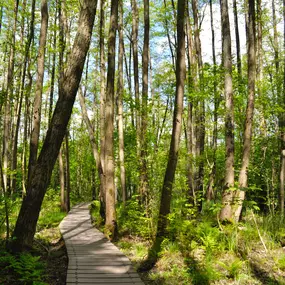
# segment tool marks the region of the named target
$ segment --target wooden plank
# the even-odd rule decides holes
[[[128,258],[100,232],[91,225],[91,221],[87,204],[80,204],[73,208],[62,222],[60,226],[60,229],[65,240],[69,261],[66,284],[97,284],[108,285],[133,284],[142,285],[144,284],[138,274],[134,271]]]

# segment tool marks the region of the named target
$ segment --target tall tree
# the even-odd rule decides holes
[[[151,266],[157,261],[157,255],[160,249],[163,238],[167,236],[167,226],[168,216],[170,212],[171,197],[178,157],[181,129],[182,125],[183,102],[186,72],[185,55],[185,16],[186,0],[178,0],[177,9],[177,50],[176,73],[176,87],[174,107],[172,131],[168,160],[163,183],[162,190],[157,228],[157,232],[150,256]]]
[[[144,40],[143,51],[142,64],[143,70],[142,74],[143,78],[142,95],[141,118],[141,130],[140,139],[141,143],[140,156],[141,161],[140,164],[140,188],[141,198],[144,203],[147,199],[148,185],[147,162],[147,138],[148,116],[148,104],[149,72],[149,32],[150,27],[149,12],[149,0],[144,0]]]
[[[285,108],[285,57],[284,59],[284,63],[283,82],[283,90],[281,100],[281,107],[283,108],[282,113],[280,117],[281,140],[281,158],[280,179],[280,190],[279,197],[280,195],[279,201],[280,211],[283,216],[284,214],[284,202],[285,174],[285,116],[284,112]],[[283,0],[283,23],[284,27],[283,36],[284,41],[283,45],[283,49],[285,52],[285,0]]]
[[[239,77],[239,81],[242,77],[242,70],[241,59],[240,44],[239,27],[238,15],[237,6],[237,1],[235,0],[233,0],[233,5],[234,21],[235,29],[236,47],[237,65],[238,73]]]
[[[118,23],[119,41],[118,68],[118,76],[117,99],[117,106],[118,122],[119,144],[119,153],[120,175],[121,188],[123,204],[125,205],[127,197],[126,188],[126,177],[124,151],[124,144],[123,111],[123,96],[124,92],[123,71],[124,52],[123,31],[123,1],[119,1],[119,21]]]
[[[106,99],[105,86],[106,82],[105,77],[106,70],[105,63],[105,0],[101,0],[100,3],[100,31],[99,29],[100,37],[99,43],[100,47],[100,159],[101,171],[99,175],[100,181],[100,196],[99,194],[101,208],[100,206],[101,215],[104,219],[105,215],[105,205],[106,201],[105,184],[105,172],[104,174],[106,156],[105,155],[105,109]]]
[[[231,36],[230,31],[230,26],[228,10],[228,0],[220,0],[221,13],[222,35],[222,50],[224,73],[224,86],[225,108],[225,137],[226,151],[225,174],[225,178],[224,191],[222,199],[223,208],[221,209],[220,216],[221,220],[232,220],[232,210],[231,205],[233,197],[233,192],[231,188],[234,187],[234,120],[233,97],[232,68]]]
[[[116,34],[118,22],[118,0],[112,0],[111,3],[110,26],[109,28],[108,47],[108,66],[107,77],[106,100],[105,117],[106,115],[105,130],[105,174],[106,202],[106,220],[105,224],[106,230],[111,240],[116,239],[117,235],[117,231],[115,202],[114,163],[114,93],[115,71],[116,38]]]
[[[37,64],[37,76],[35,93],[33,115],[33,123],[32,121],[33,126],[31,134],[30,143],[30,155],[29,160],[28,181],[28,185],[31,181],[31,174],[33,171],[37,160],[38,148],[40,132],[41,114],[42,94],[44,75],[45,55],[46,43],[48,24],[48,9],[47,0],[41,0],[41,25],[40,34],[38,55]]]
[[[213,72],[214,80],[213,84],[214,106],[214,117],[213,138],[212,144],[213,154],[213,160],[209,179],[209,183],[207,188],[206,197],[207,201],[211,201],[214,196],[214,187],[216,172],[216,153],[217,149],[218,129],[218,113],[219,101],[220,101],[218,97],[219,95],[217,91],[217,80],[216,75],[217,77],[216,57],[215,36],[214,22],[213,11],[213,5],[212,0],[210,0],[210,10],[211,24],[212,44],[212,48],[213,68]]]
[[[6,97],[4,105],[4,119],[3,142],[3,177],[5,189],[9,194],[10,190],[10,181],[8,171],[10,167],[11,155],[11,120],[11,103],[13,100],[13,87],[14,75],[15,59],[16,39],[16,35],[18,18],[18,14],[19,0],[14,0],[14,12],[13,27],[11,35],[11,41],[9,58],[5,90]]]
[[[235,194],[235,203],[237,203],[235,211],[234,216],[235,221],[238,221],[241,215],[242,205],[245,198],[245,190],[248,185],[248,170],[250,158],[250,152],[252,137],[252,130],[254,110],[255,89],[256,71],[256,65],[255,32],[255,0],[248,0],[248,23],[247,34],[248,52],[247,50],[248,58],[248,97],[246,113],[244,135],[243,142],[243,146],[242,163],[239,175],[239,188]]]
[[[137,150],[138,157],[140,157],[140,137],[141,123],[140,112],[141,108],[140,103],[139,79],[139,72],[138,51],[138,34],[139,18],[139,14],[136,0],[131,0],[132,10],[132,37],[133,59],[134,80],[135,102],[135,112],[136,128]]]
[[[36,229],[36,226],[43,199],[47,189],[55,162],[58,156],[61,144],[66,133],[67,126],[70,118],[75,98],[80,82],[86,56],[89,48],[96,11],[97,1],[89,0],[84,0],[80,2],[80,11],[79,16],[78,29],[71,52],[68,57],[67,68],[65,71],[59,91],[59,96],[45,140],[34,170],[31,175],[31,181],[27,195],[24,197],[18,217],[13,235],[13,242],[12,246],[14,250],[18,251],[28,246],[31,246]]]

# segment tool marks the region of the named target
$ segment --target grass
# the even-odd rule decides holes
[[[285,278],[285,260],[283,250],[279,243],[284,239],[285,225],[284,220],[281,216],[271,217],[255,214],[255,222],[250,212],[242,222],[235,225],[230,224],[218,225],[215,215],[211,215],[191,217],[191,220],[184,219],[174,213],[170,216],[169,239],[164,239],[158,261],[153,269],[141,276],[146,284],[159,284],[163,285],[174,284],[202,285],[213,284],[238,284],[243,285],[281,284]],[[127,229],[136,221],[119,214],[119,222],[122,230],[120,239],[117,244],[128,257],[134,262],[135,266],[139,266],[145,259],[152,242],[147,236],[153,236],[153,233],[145,234],[147,227],[144,228],[142,234],[138,231],[133,232]],[[136,216],[143,215],[142,211],[136,210],[136,204],[131,204],[132,210]],[[128,212],[128,206],[123,210]]]

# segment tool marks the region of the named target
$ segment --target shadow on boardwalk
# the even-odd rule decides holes
[[[99,231],[92,226],[88,208],[88,204],[79,204],[73,208],[61,223],[60,228],[62,234],[65,241],[69,260],[66,284],[101,284],[108,285],[131,284],[144,285],[139,276],[133,269],[128,258]]]

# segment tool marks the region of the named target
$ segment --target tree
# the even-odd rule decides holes
[[[235,221],[238,221],[241,215],[242,205],[245,198],[245,190],[248,186],[248,171],[250,155],[250,151],[252,138],[252,129],[254,110],[255,89],[256,69],[256,62],[255,35],[255,0],[248,0],[248,27],[247,31],[248,53],[248,97],[246,113],[244,135],[243,146],[242,163],[239,175],[239,189],[236,191],[235,196],[236,201],[234,217]]]
[[[143,70],[142,74],[143,80],[142,94],[141,119],[141,130],[140,139],[141,143],[140,156],[141,163],[140,168],[140,187],[141,199],[144,203],[147,199],[148,191],[148,185],[147,162],[147,138],[148,116],[148,91],[149,83],[148,85],[149,77],[149,31],[150,27],[149,12],[149,0],[144,0],[144,40],[142,62]]]
[[[176,72],[176,86],[174,108],[172,130],[171,140],[168,157],[168,160],[163,182],[160,205],[156,237],[151,251],[149,257],[151,266],[156,262],[163,238],[167,236],[167,226],[168,216],[170,212],[170,208],[173,184],[178,158],[179,147],[182,124],[183,102],[185,82],[186,73],[185,54],[185,16],[186,0],[178,0],[177,9],[177,49]]]
[[[233,197],[233,193],[232,189],[234,186],[234,133],[233,100],[233,94],[232,71],[232,63],[231,42],[230,25],[229,21],[228,8],[228,0],[220,0],[221,10],[222,38],[222,50],[224,73],[224,82],[225,112],[225,137],[226,151],[225,174],[225,178],[223,198],[222,199],[223,207],[220,213],[221,220],[231,220],[232,216],[232,212],[231,205]]]
[[[41,0],[41,26],[40,35],[38,56],[37,67],[37,77],[35,95],[34,101],[33,118],[33,126],[31,134],[30,143],[29,171],[28,172],[28,185],[31,181],[31,174],[36,164],[37,158],[39,140],[40,130],[41,114],[42,96],[42,92],[44,76],[45,54],[46,43],[48,24],[48,9],[47,0]]]
[[[105,175],[106,205],[106,221],[105,223],[106,231],[110,238],[112,240],[117,238],[117,231],[115,201],[114,167],[114,89],[115,75],[116,33],[118,22],[118,0],[112,0],[111,3],[110,26],[109,28],[108,47],[108,66],[107,77],[106,100],[105,116],[106,120],[105,125]]]
[[[123,116],[123,96],[124,92],[123,71],[124,50],[123,33],[123,5],[122,1],[119,1],[119,24],[118,22],[119,41],[118,65],[118,67],[117,102],[118,127],[119,139],[119,153],[120,175],[121,188],[123,204],[125,205],[127,199],[126,186],[126,180],[124,150],[124,139]]]
[[[13,234],[13,239],[12,248],[17,251],[23,250],[26,247],[31,246],[36,229],[36,226],[43,199],[47,189],[56,159],[57,159],[61,144],[66,133],[67,126],[71,115],[72,109],[81,78],[85,60],[90,43],[95,15],[96,11],[97,1],[87,0],[83,0],[80,5],[80,9],[78,25],[78,29],[72,50],[68,58],[67,65],[59,91],[59,97],[44,141],[43,146],[36,164],[36,166],[31,174],[31,182],[26,196],[24,197]]]

